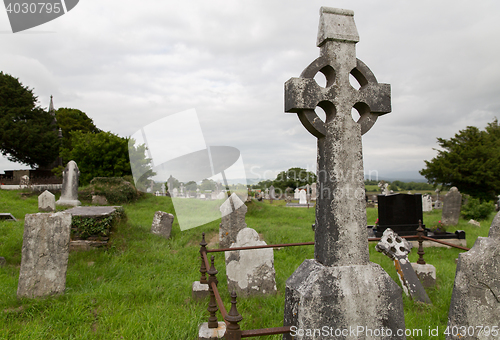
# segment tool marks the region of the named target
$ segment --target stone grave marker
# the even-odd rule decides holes
[[[299,193],[300,192],[299,188],[296,188],[294,191],[294,199],[298,199],[300,198]]]
[[[462,200],[462,196],[456,187],[452,187],[449,192],[445,195],[443,200],[442,217],[441,222],[446,226],[452,226],[457,225],[459,220]]]
[[[466,339],[495,339],[491,332],[493,326],[498,326],[500,313],[500,213],[497,213],[491,225],[488,237],[478,237],[474,245],[469,251],[459,254],[453,291],[449,310],[448,327],[463,327],[467,329],[472,326],[477,330]],[[484,333],[479,336],[477,326],[489,326],[489,335]],[[458,336],[447,336],[446,340],[459,339]]]
[[[314,260],[305,260],[286,282],[284,325],[305,329],[319,329],[326,325],[334,329],[347,329],[361,326],[372,329],[390,329],[395,335],[397,330],[405,328],[401,289],[380,266],[369,261],[361,136],[372,127],[378,116],[391,111],[390,96],[390,85],[378,83],[374,75],[366,65],[355,57],[355,45],[359,40],[352,11],[348,10],[322,7],[320,11],[320,20],[317,44],[320,49],[320,56],[305,69],[299,78],[293,78],[285,83],[285,111],[297,113],[302,124],[318,141],[317,165],[318,169],[317,189],[319,193],[316,205],[315,244]],[[325,88],[319,86],[313,78],[320,71],[327,79]],[[325,123],[318,117],[314,110],[319,105],[326,114]],[[349,79],[350,74],[362,85],[358,90],[351,86]],[[351,112],[354,107],[361,115],[357,122],[353,120]],[[373,338],[366,334],[356,336],[356,340]],[[300,337],[304,339],[317,338],[312,335]],[[285,334],[283,339],[291,339],[291,334]],[[404,335],[394,338],[404,339]]]
[[[269,199],[274,200],[276,199],[275,189],[273,185],[272,184],[269,188]]]
[[[63,293],[65,288],[69,251],[71,220],[71,214],[64,212],[48,213],[26,214],[25,219],[21,264],[17,294],[18,298],[26,297],[31,298]]]
[[[432,199],[430,195],[423,195],[422,198],[422,208],[423,212],[429,212],[433,210],[432,203]]]
[[[434,209],[442,209],[442,201],[440,201],[439,196],[440,190],[438,189],[435,190],[436,194],[436,200],[434,204]]]
[[[20,186],[21,188],[25,188],[29,186],[30,182],[30,180],[29,176],[25,175],[23,175],[20,179]]]
[[[38,196],[38,210],[42,212],[51,212],[56,210],[55,201],[55,197],[50,191],[46,190],[43,193]]]
[[[274,258],[272,247],[264,249],[258,249],[234,251],[225,251],[227,281],[229,292],[235,291],[238,296],[263,295],[275,294],[277,290],[275,281]],[[258,233],[253,228],[244,228],[239,231],[236,238],[236,242],[231,245],[231,248],[263,245],[267,245],[265,241],[260,241]]]
[[[400,280],[402,284],[405,294],[418,301],[430,304],[431,302],[423,286],[413,268],[408,258],[408,255],[411,250],[412,246],[408,241],[400,237],[392,230],[388,227],[384,232],[379,242],[375,248],[378,252],[381,252],[393,260]]]
[[[156,211],[154,216],[151,229],[151,233],[161,236],[165,238],[170,238],[174,216],[172,214],[160,211]]]
[[[63,172],[63,179],[62,190],[60,198],[56,203],[56,205],[73,206],[77,206],[82,205],[78,199],[78,187],[80,172],[76,163],[72,160],[68,162],[68,163]]]
[[[312,201],[316,201],[317,197],[317,183],[313,183],[311,186],[311,199]]]
[[[269,192],[269,188],[266,188],[265,191],[265,199],[269,200],[270,198]]]
[[[220,209],[222,217],[219,229],[219,248],[229,248],[233,242],[234,243],[240,230],[247,227],[245,220],[245,216],[247,211],[247,207],[235,193],[232,193],[230,197],[221,205]]]
[[[299,204],[304,205],[308,204],[307,203],[307,195],[305,190],[303,189],[301,189],[299,193]]]

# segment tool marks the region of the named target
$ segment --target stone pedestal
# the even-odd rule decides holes
[[[199,340],[207,340],[222,339],[226,330],[226,326],[225,322],[219,322],[219,327],[217,328],[208,328],[208,323],[204,323],[200,326],[199,331]]]
[[[192,298],[196,300],[202,300],[209,296],[209,288],[208,284],[201,284],[200,281],[194,281],[192,287]]]
[[[436,285],[436,269],[433,265],[429,264],[422,265],[422,264],[415,263],[411,263],[411,265],[420,281],[425,288],[429,288],[437,286]]]
[[[348,330],[347,337],[331,337],[346,339],[385,339],[390,337],[374,336],[366,333],[367,329],[391,331],[392,335],[391,339],[405,339],[404,335],[400,337],[396,336],[397,330],[405,327],[403,316],[402,292],[400,288],[379,265],[372,263],[365,265],[339,266],[331,267],[323,265],[312,259],[305,260],[286,282],[286,294],[284,320],[284,326],[293,325],[298,330],[316,329],[325,326],[334,330]],[[298,332],[294,339],[319,339],[313,336],[300,336]],[[292,339],[292,335],[284,335],[283,339]],[[351,334],[352,329],[357,331]]]

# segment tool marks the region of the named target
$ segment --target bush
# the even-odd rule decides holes
[[[120,177],[96,177],[91,181],[89,186],[79,191],[79,197],[84,200],[88,201],[92,201],[92,195],[100,195],[105,197],[110,204],[120,204],[130,202],[135,200],[139,197],[139,193],[131,183]]]
[[[461,210],[461,214],[464,219],[484,220],[494,211],[495,207],[493,202],[486,202],[480,203],[480,199],[469,197],[467,204],[463,205]]]

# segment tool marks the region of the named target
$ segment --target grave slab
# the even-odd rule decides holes
[[[0,220],[11,221],[17,221],[17,219],[10,213],[0,213]]]

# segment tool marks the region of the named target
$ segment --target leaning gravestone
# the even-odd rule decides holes
[[[78,199],[78,187],[80,172],[76,163],[71,160],[67,165],[63,172],[63,179],[62,190],[60,199],[56,203],[56,205],[75,206],[82,205]]]
[[[229,248],[233,242],[234,243],[240,230],[247,227],[245,220],[245,216],[247,211],[247,207],[235,193],[232,193],[230,197],[221,205],[220,209],[222,217],[219,229],[219,248]]]
[[[265,249],[259,249],[232,251],[225,252],[227,281],[229,291],[235,291],[238,296],[263,295],[273,294],[277,292],[275,280],[273,248],[267,248]],[[243,228],[237,235],[236,242],[231,245],[231,248],[238,247],[244,247],[266,245],[266,242],[260,241],[258,233],[253,228]]]
[[[174,216],[168,213],[160,211],[156,211],[154,216],[151,229],[151,233],[162,236],[168,239],[170,237],[171,233]]]
[[[390,85],[378,83],[374,75],[364,63],[355,58],[355,45],[359,40],[352,11],[322,7],[317,44],[320,49],[320,57],[311,63],[302,73],[300,78],[293,78],[285,83],[285,111],[297,113],[304,127],[318,139],[318,171],[317,188],[322,194],[317,198],[315,232],[315,260],[305,260],[286,282],[284,326],[293,326],[303,330],[316,330],[326,326],[332,330],[367,329],[383,329],[392,334],[391,339],[405,339],[404,335],[396,335],[397,330],[405,328],[401,289],[380,266],[369,261],[368,241],[365,202],[361,136],[371,128],[378,116],[390,112]],[[344,337],[346,339],[382,339],[361,331]],[[320,87],[313,78],[320,71],[327,79],[326,88]],[[319,105],[326,112],[326,122],[322,121],[313,110]],[[350,73],[362,86],[357,90],[351,86],[349,79]],[[296,339],[317,339],[316,334],[304,333]],[[353,107],[361,114],[357,123],[352,118],[351,111]],[[283,339],[291,339],[291,334],[286,334]]]
[[[63,293],[65,289],[69,250],[71,223],[71,214],[63,212],[57,213],[49,213],[27,214],[25,218],[21,264],[17,294],[18,298],[25,297],[31,298]]]
[[[468,251],[459,255],[454,286],[449,310],[448,323],[450,331],[455,327],[461,332],[462,327],[468,331],[470,327],[473,331],[466,334],[466,339],[498,339],[494,336],[493,325],[498,331],[500,312],[500,213],[497,213],[491,225],[488,237],[478,237],[473,247]],[[456,332],[446,336],[447,340],[463,338],[458,336],[453,336]],[[482,334],[478,334],[481,329],[477,326],[483,326]],[[486,327],[489,328],[486,334]]]
[[[462,200],[462,196],[456,187],[452,187],[449,192],[445,195],[443,200],[442,217],[441,222],[446,226],[450,226],[457,225],[459,220]]]
[[[46,190],[43,193],[38,196],[38,210],[42,212],[51,212],[56,210],[55,201],[55,197],[50,191]]]

